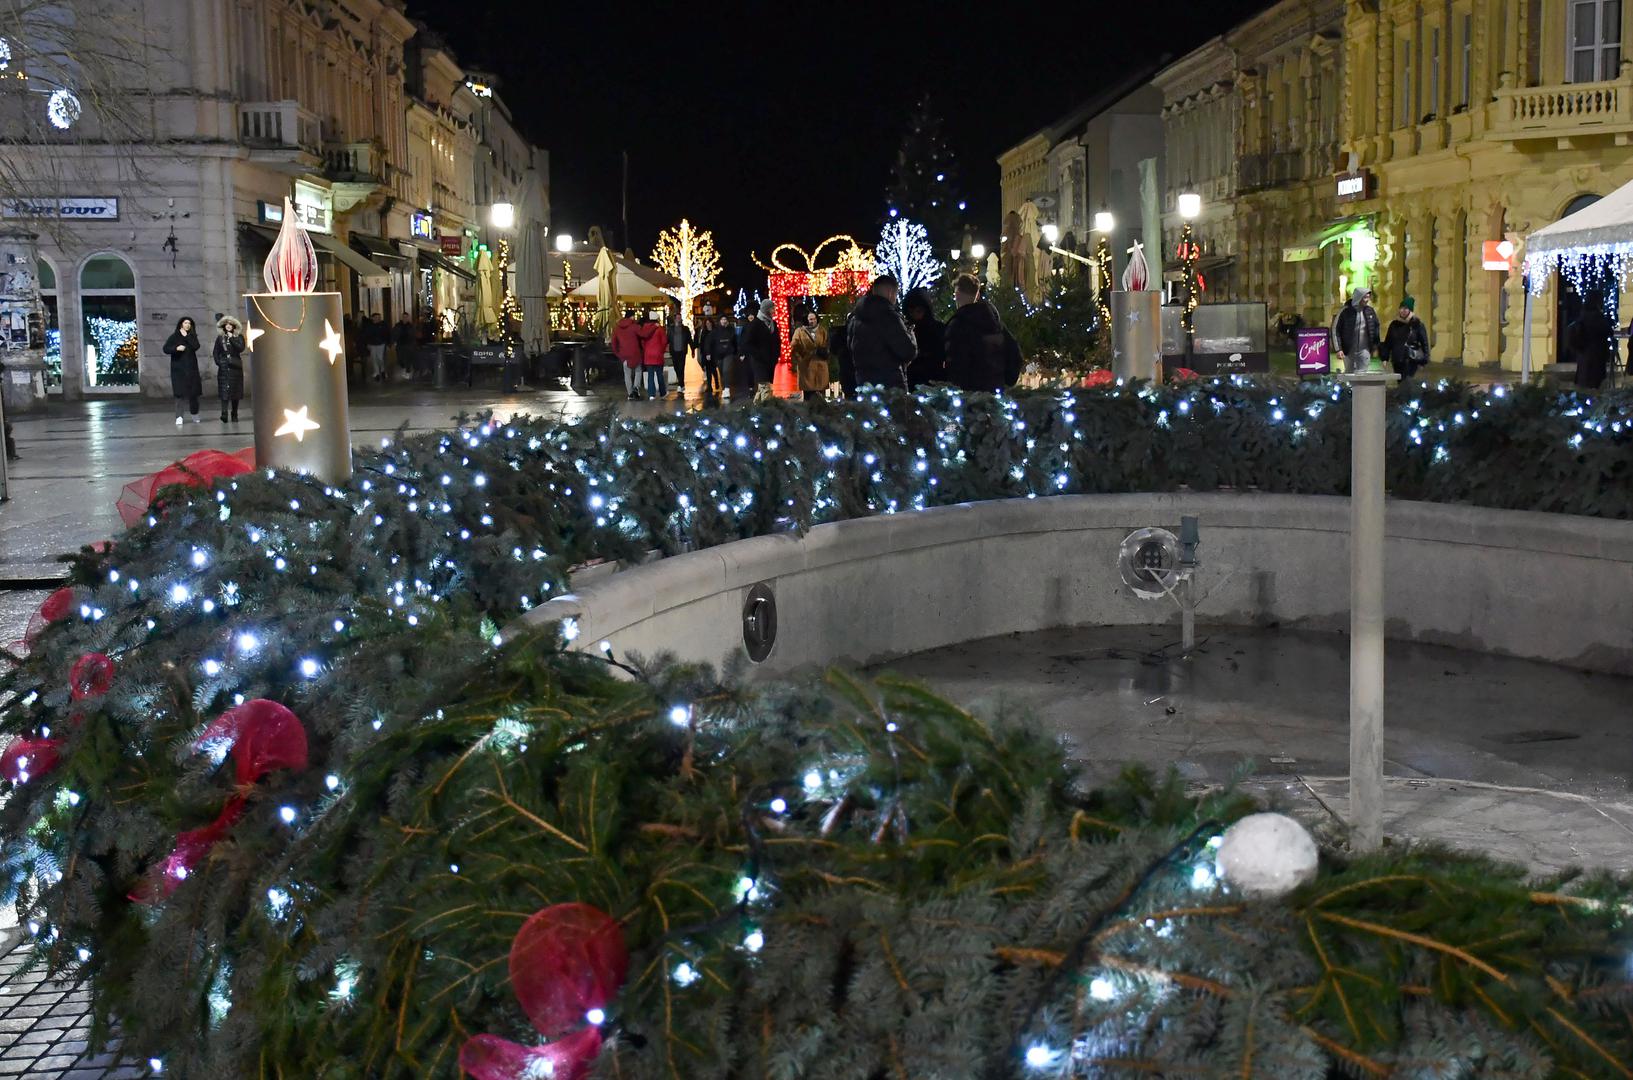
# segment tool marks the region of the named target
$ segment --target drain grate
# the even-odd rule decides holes
[[[1581,738],[1580,734],[1550,729],[1528,730],[1491,736],[1487,739],[1500,743],[1512,745],[1574,740]]]

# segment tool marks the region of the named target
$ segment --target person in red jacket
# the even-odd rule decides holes
[[[612,353],[622,362],[626,389],[629,400],[639,400],[640,396],[637,388],[639,372],[642,366],[642,350],[635,321],[626,315],[619,320],[615,327],[611,342]]]
[[[648,400],[660,400],[666,392],[663,367],[666,356],[668,339],[664,326],[649,320],[644,313],[637,324],[637,336],[641,345],[643,370],[645,374],[646,393]]]

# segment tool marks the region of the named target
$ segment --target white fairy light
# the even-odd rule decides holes
[[[697,981],[701,977],[694,967],[688,962],[683,961],[673,969],[672,976],[676,984],[683,987],[688,986]]]
[[[773,813],[780,814],[786,813],[788,809],[788,805],[785,799],[778,797],[771,800],[769,808]]]
[[[280,820],[285,824],[293,824],[297,817],[297,811],[291,806],[286,805],[281,807],[278,812]]]
[[[597,1008],[591,1008],[585,1015],[585,1019],[587,1023],[593,1026],[599,1026],[605,1023],[606,1017],[604,1010]]]
[[[1116,995],[1115,985],[1105,976],[1097,976],[1091,979],[1089,986],[1089,994],[1092,999],[1104,1002],[1111,1001]]]
[[[1055,1064],[1059,1057],[1059,1053],[1045,1044],[1035,1043],[1028,1047],[1025,1053],[1025,1061],[1030,1068],[1039,1069],[1049,1068]]]
[[[670,711],[669,718],[672,723],[678,726],[686,726],[690,721],[690,710],[688,706],[676,705]]]

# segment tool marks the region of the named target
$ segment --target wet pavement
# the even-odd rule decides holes
[[[1189,782],[1223,785],[1248,770],[1251,786],[1292,807],[1335,821],[1347,811],[1348,640],[1342,635],[1235,628],[1203,629],[1201,647],[1190,659],[1178,658],[1171,627],[1047,631],[980,640],[900,659],[884,667],[921,680],[968,706],[1015,705],[1065,736],[1090,783],[1112,779],[1126,762],[1177,768]],[[1541,871],[1577,864],[1633,870],[1633,739],[1629,739],[1625,703],[1633,699],[1633,680],[1435,646],[1390,641],[1387,648],[1385,772],[1392,777],[1385,828],[1397,838],[1446,842],[1517,861]]]

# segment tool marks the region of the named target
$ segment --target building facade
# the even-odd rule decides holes
[[[402,0],[339,0],[317,7],[292,0],[133,0],[132,19],[143,31],[124,85],[96,89],[150,101],[136,145],[115,147],[99,137],[94,114],[38,148],[28,198],[9,200],[0,210],[8,225],[35,235],[51,389],[68,397],[141,393],[170,396],[169,365],[161,346],[181,316],[192,317],[207,348],[217,313],[242,313],[244,293],[262,289],[262,265],[288,199],[319,253],[320,290],[341,292],[347,316],[422,317],[469,308],[476,278],[466,253],[476,234],[477,101],[456,61],[404,15]],[[206,397],[214,390],[213,364],[202,362]],[[507,165],[522,152],[507,145]]]

